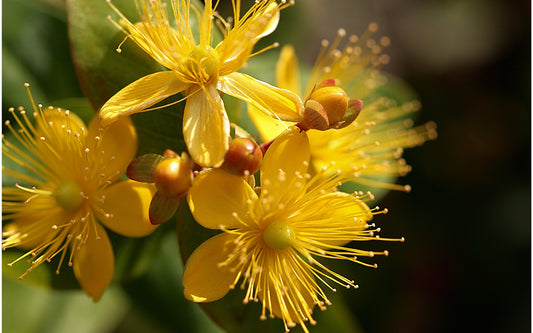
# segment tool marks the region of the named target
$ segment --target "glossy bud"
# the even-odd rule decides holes
[[[159,162],[155,168],[153,175],[153,180],[157,188],[163,196],[167,197],[178,198],[184,195],[188,191],[192,184],[193,178],[191,163],[189,158],[186,153],[182,153],[181,157],[176,155],[175,156],[171,155]]]
[[[313,100],[321,104],[325,111],[328,117],[329,124],[334,124],[338,122],[342,119],[348,108],[349,99],[346,93],[342,88],[335,86],[325,86],[320,88],[313,91],[309,97],[309,100]]]
[[[240,176],[251,175],[258,171],[260,166],[263,155],[262,151],[258,144],[252,140],[247,138],[235,138],[230,143],[229,149],[226,153],[222,167],[229,172]]]

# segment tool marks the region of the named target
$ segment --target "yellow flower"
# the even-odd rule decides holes
[[[135,155],[137,147],[137,136],[131,121],[127,118],[118,121],[104,130],[100,126],[98,117],[94,117],[88,128],[75,114],[59,108],[36,106],[32,98],[34,125],[23,108],[19,108],[19,115],[11,108],[11,112],[20,129],[16,129],[6,120],[6,124],[18,145],[3,137],[2,156],[18,164],[18,169],[2,168],[4,175],[13,177],[29,186],[2,187],[3,220],[12,220],[2,228],[2,249],[17,247],[28,251],[9,265],[24,259],[29,259],[30,267],[20,278],[24,277],[43,262],[49,262],[55,257],[59,257],[56,274],[64,262],[73,267],[74,273],[82,288],[94,301],[98,301],[112,279],[114,270],[114,258],[112,246],[103,225],[115,232],[130,237],[146,236],[156,228],[148,220],[148,207],[154,191],[153,186],[132,181],[119,181],[129,162]]]
[[[188,203],[194,217],[203,227],[225,231],[202,243],[190,256],[185,266],[183,280],[185,297],[196,302],[210,302],[221,298],[241,280],[241,285],[246,291],[244,303],[253,300],[262,302],[261,320],[268,316],[281,318],[287,330],[299,323],[306,332],[305,320],[314,325],[312,310],[315,304],[322,309],[331,304],[321,286],[334,290],[330,282],[336,283],[346,288],[357,287],[353,281],[327,268],[322,262],[322,258],[347,260],[370,266],[376,266],[360,261],[359,257],[371,257],[375,255],[387,255],[387,251],[377,252],[354,249],[344,246],[351,241],[366,241],[379,238],[373,234],[380,230],[367,223],[375,214],[386,213],[387,210],[371,209],[363,202],[367,196],[360,193],[349,194],[337,191],[336,187],[342,179],[338,174],[327,175],[327,170],[323,170],[312,176],[307,172],[310,155],[307,134],[292,126],[288,131],[277,138],[267,150],[261,169],[261,187],[259,196],[244,178],[230,174],[222,169],[211,169],[198,174],[188,194]]]
[[[253,105],[268,115],[282,120],[299,121],[302,102],[297,95],[289,91],[277,88],[236,71],[240,69],[252,55],[253,47],[261,38],[269,34],[276,28],[279,18],[279,11],[288,5],[283,1],[279,4],[273,0],[258,1],[241,17],[240,12],[240,0],[232,1],[234,11],[233,24],[225,21],[216,13],[211,0],[206,1],[203,11],[192,6],[193,13],[197,15],[199,23],[199,41],[195,40],[190,18],[191,4],[189,0],[171,0],[173,18],[168,18],[166,5],[159,0],[141,0],[138,9],[142,22],[135,24],[131,23],[118,9],[111,5],[120,18],[119,23],[113,22],[142,49],[154,59],[169,70],[150,74],[132,83],[121,90],[103,105],[99,113],[105,125],[119,117],[145,111],[150,107],[168,97],[184,91],[186,101],[183,119],[183,135],[191,157],[197,163],[203,166],[219,166],[223,161],[224,154],[228,150],[230,126],[220,92],[233,96]],[[212,26],[214,17],[218,20],[224,39],[215,46],[211,45],[213,37]]]
[[[401,157],[404,149],[413,147],[436,138],[436,124],[431,122],[413,128],[412,116],[420,107],[420,103],[415,101],[397,105],[395,101],[379,96],[375,90],[386,82],[385,76],[379,71],[382,66],[388,63],[389,57],[381,53],[384,47],[389,45],[390,41],[386,36],[377,41],[371,38],[378,28],[374,22],[362,37],[350,36],[346,45],[342,50],[338,48],[346,33],[341,28],[335,41],[330,45],[327,41],[323,41],[322,49],[312,71],[304,96],[308,96],[315,85],[326,79],[334,79],[339,87],[343,88],[351,98],[357,98],[364,101],[364,106],[356,120],[348,126],[342,129],[322,131],[312,130],[308,131],[311,148],[311,159],[313,167],[317,170],[334,162],[343,173],[352,174],[352,181],[369,186],[399,190],[409,191],[411,187],[394,184],[395,178],[406,174],[412,169]],[[277,83],[279,87],[300,93],[298,65],[294,50],[291,46],[286,46],[282,50],[277,67]],[[265,141],[270,141],[285,129],[287,124],[265,117],[252,106],[248,108],[251,117]]]

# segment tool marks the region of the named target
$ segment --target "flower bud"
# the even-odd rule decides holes
[[[348,108],[349,99],[346,93],[342,88],[335,86],[325,86],[314,90],[309,97],[309,100],[313,100],[321,104],[326,113],[328,117],[329,124],[333,125],[340,121],[343,117],[345,113]]]
[[[186,153],[182,153],[181,157],[176,155],[168,155],[168,157],[159,162],[155,168],[153,175],[153,180],[158,190],[163,196],[167,197],[178,198],[184,195],[188,191],[192,184],[193,178],[191,163],[189,158]]]
[[[351,99],[348,104],[348,108],[345,114],[341,120],[333,126],[331,127],[337,129],[343,128],[351,124],[358,116],[362,109],[363,105],[363,101],[358,99]]]
[[[326,79],[322,81],[315,85],[314,90],[315,91],[322,88],[327,87],[328,87],[336,86],[336,82],[335,79],[331,78],[330,79]]]
[[[253,140],[246,138],[235,138],[230,143],[229,149],[226,153],[222,167],[229,172],[240,176],[251,175],[258,171],[263,155],[261,148]]]
[[[319,130],[325,130],[329,129],[329,125],[328,116],[322,105],[318,102],[314,100],[307,100],[305,103],[305,108],[303,114],[303,119],[300,124],[300,128],[304,130],[314,129]]]

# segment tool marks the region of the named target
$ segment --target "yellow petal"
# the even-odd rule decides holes
[[[289,90],[299,95],[301,91],[300,84],[300,77],[298,67],[298,60],[295,54],[294,46],[290,45],[285,45],[281,50],[280,57],[277,64],[276,69],[276,85],[281,88]]]
[[[205,86],[205,91],[201,89],[193,93],[187,100],[184,112],[183,125],[183,133],[186,144],[192,159],[198,164],[204,167],[219,166],[222,164],[225,154],[229,147],[230,124],[221,98],[214,85]]]
[[[84,122],[74,112],[69,112],[67,117],[64,112],[58,112],[59,108],[49,108],[44,111],[44,120],[47,122],[44,124],[39,120],[36,133],[34,137],[46,136],[44,137],[50,138],[53,136],[45,134],[49,133],[50,123],[52,123],[52,127],[54,132],[59,133],[65,133],[65,129],[62,127],[68,124],[68,128],[70,129],[72,133],[77,133],[81,134],[86,133],[86,127]],[[46,128],[41,128],[42,125]]]
[[[112,247],[106,232],[102,226],[97,223],[93,227],[89,228],[89,233],[86,242],[78,249],[71,249],[76,252],[73,261],[73,270],[76,277],[81,286],[86,293],[91,296],[94,302],[98,301],[107,287],[111,283],[114,271],[114,256]]]
[[[133,123],[129,117],[119,119],[101,131],[102,127],[100,117],[94,116],[89,125],[89,130],[87,140],[87,146],[98,154],[103,154],[98,158],[103,158],[106,164],[106,170],[107,174],[112,175],[111,181],[118,179],[126,170],[129,163],[133,160],[136,155],[137,149],[137,135]]]
[[[205,0],[204,8],[201,20],[200,21],[200,45],[210,45],[211,41],[211,33],[213,24],[212,19],[213,21],[213,15],[212,0]]]
[[[280,13],[279,8],[277,3],[273,2],[268,5],[260,15],[259,19],[262,22],[254,23],[249,23],[252,25],[257,25],[259,29],[254,29],[255,36],[253,40],[257,42],[260,39],[272,33],[277,28],[279,21],[280,17]],[[267,18],[267,20],[263,19]]]
[[[293,191],[299,187],[298,183],[304,184],[310,156],[309,142],[306,133],[293,126],[286,131],[277,138],[268,149],[263,160],[261,171],[261,196],[268,197],[272,208],[282,199],[286,193],[296,193],[299,191]]]
[[[228,229],[235,228],[242,225],[234,216],[235,212],[238,215],[239,219],[246,222],[250,221],[248,201],[258,199],[254,191],[243,178],[229,173],[222,169],[210,169],[197,175],[188,193],[187,198],[191,211],[196,221],[203,226],[210,229],[219,229],[222,224]]]
[[[238,70],[246,63],[250,56],[254,46],[261,38],[270,34],[276,29],[279,21],[279,8],[277,4],[272,1],[269,5],[265,2],[256,2],[244,17],[240,18],[238,11],[234,17],[235,21],[234,26],[227,35],[222,42],[217,45],[216,50],[222,63],[220,71],[220,75],[226,75],[234,72]]]
[[[282,120],[296,122],[301,120],[301,113],[303,110],[303,105],[300,97],[290,91],[278,88],[261,81],[257,80],[250,76],[240,73],[235,72],[228,75],[224,76],[219,79],[219,90],[244,101],[250,104],[274,118]]]
[[[215,301],[225,296],[230,289],[230,285],[233,283],[237,273],[231,271],[229,267],[219,267],[218,264],[223,262],[227,259],[230,252],[228,245],[232,243],[236,236],[227,233],[223,233],[212,237],[200,245],[191,255],[188,259],[184,268],[183,280],[184,294],[187,299],[196,302],[208,302]]]
[[[294,123],[286,122],[281,121],[270,116],[261,111],[252,105],[248,105],[248,114],[261,135],[263,142],[269,142],[274,139]]]
[[[151,225],[148,214],[150,203],[156,190],[153,184],[137,182],[131,180],[127,180],[115,184],[107,188],[104,193],[105,199],[103,203],[99,203],[100,208],[106,213],[111,214],[111,217],[106,217],[100,213],[98,217],[106,227],[115,232],[128,237],[141,237],[150,234],[157,226]]]
[[[332,192],[308,203],[309,208],[300,214],[292,217],[292,221],[300,232],[317,234],[313,239],[325,244],[324,248],[331,246],[342,246],[348,243],[354,239],[354,233],[367,229],[367,224],[373,217],[370,208],[361,200],[348,193],[340,192]],[[338,234],[331,235],[326,232],[322,233],[317,233],[324,225],[328,225],[328,230],[345,230],[344,234]]]
[[[16,218],[10,223],[3,225],[4,240],[8,238],[8,235],[21,235],[10,239],[17,242],[14,246],[24,250],[31,250],[38,246],[46,243],[54,238],[58,232],[52,228],[55,225],[60,225],[66,223],[74,218],[73,214],[60,209],[48,210],[38,210],[43,205],[52,205],[56,204],[54,198],[38,198],[34,199],[27,204],[27,209],[18,213]]]
[[[172,71],[164,71],[151,74],[143,77],[135,81],[119,91],[104,104],[100,110],[100,116],[103,126],[107,126],[119,117],[130,115],[134,113],[143,112],[144,110],[168,97],[176,94],[186,89],[189,85],[178,80],[178,76]]]
[[[68,129],[72,133],[78,133],[83,140],[87,131],[85,124],[77,115],[72,112],[65,112],[65,110],[51,107],[44,110],[43,115],[45,116],[37,118],[34,137],[36,138],[45,137],[46,141],[40,140],[35,140],[35,146],[48,152],[49,147],[54,147],[56,153],[62,156],[70,153],[69,146],[63,143],[68,140],[70,136],[67,131]]]

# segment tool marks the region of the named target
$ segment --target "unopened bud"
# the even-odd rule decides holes
[[[337,129],[343,128],[351,124],[358,116],[362,109],[363,105],[363,101],[358,99],[351,99],[348,104],[348,108],[345,114],[341,120],[333,126],[331,127]]]
[[[180,156],[169,154],[169,158],[166,158],[159,162],[155,168],[153,176],[154,183],[159,191],[166,197],[174,197],[178,198],[184,195],[188,191],[192,184],[193,178],[191,163],[189,157],[183,152],[180,158]]]
[[[307,100],[305,103],[305,108],[303,114],[303,119],[300,124],[300,128],[304,130],[314,129],[321,130],[327,130],[329,127],[329,123],[328,116],[322,105],[318,102],[314,100]]]
[[[177,153],[170,149],[166,149],[163,154],[163,157],[166,158],[172,158],[179,157],[179,155]]]
[[[322,81],[315,85],[314,90],[315,91],[322,88],[327,87],[331,87],[336,86],[336,82],[335,79],[331,78]]]
[[[340,121],[343,117],[345,113],[348,108],[349,99],[346,93],[342,88],[335,86],[325,86],[320,88],[313,91],[309,97],[309,100],[313,100],[321,104],[326,113],[328,117],[329,124],[334,124]]]
[[[263,155],[262,151],[258,144],[252,140],[247,138],[235,138],[230,143],[229,149],[226,153],[222,167],[223,168],[231,173],[242,176],[247,175],[251,175],[258,171]]]

